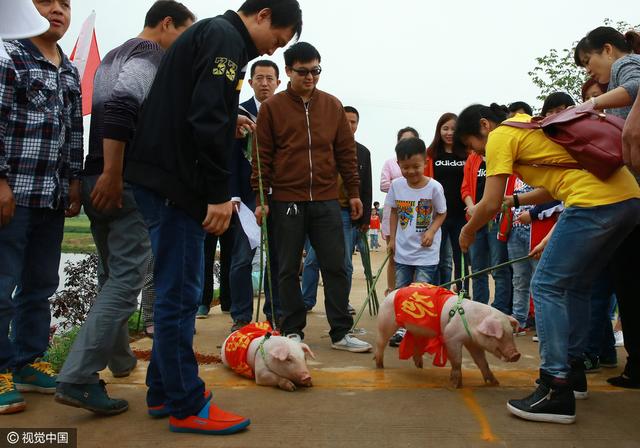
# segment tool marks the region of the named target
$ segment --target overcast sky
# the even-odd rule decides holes
[[[395,136],[398,129],[408,125],[416,128],[428,145],[433,136],[437,119],[444,112],[458,112],[471,103],[527,101],[535,107],[538,92],[527,74],[535,65],[535,57],[544,55],[551,48],[564,49],[601,23],[605,17],[640,24],[640,12],[631,9],[632,0],[584,1],[545,0],[509,2],[501,1],[351,0],[300,0],[304,24],[301,39],[317,47],[322,57],[322,72],[318,87],[336,96],[346,105],[352,105],[360,111],[361,119],[356,139],[372,151],[374,198],[382,202],[383,196],[379,191],[380,170],[385,160],[394,156]],[[70,54],[84,19],[95,9],[97,38],[101,56],[141,31],[145,15],[154,0],[72,0],[72,24],[60,45]],[[182,0],[200,19],[217,15],[228,9],[238,10],[242,0]],[[286,84],[282,51],[278,50],[272,58],[281,67],[282,89]],[[246,82],[240,100],[247,100],[253,93]]]

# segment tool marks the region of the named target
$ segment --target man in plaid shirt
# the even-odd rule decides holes
[[[76,216],[80,210],[80,181],[83,153],[83,134],[79,74],[57,44],[67,30],[70,20],[70,0],[34,0],[35,7],[50,23],[50,29],[38,37],[4,43],[11,60],[0,59],[0,414],[20,411],[25,408],[25,402],[19,391],[32,391],[53,394],[56,388],[55,375],[48,363],[37,361],[47,349],[50,323],[49,297],[56,291],[59,282],[58,273],[65,216]],[[8,337],[10,323],[12,338]]]

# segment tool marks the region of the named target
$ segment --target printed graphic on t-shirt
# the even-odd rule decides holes
[[[411,223],[413,219],[413,214],[415,203],[415,201],[408,201],[396,200],[396,206],[398,215],[399,223],[404,231]]]
[[[420,199],[417,206],[416,211],[417,216],[416,221],[416,232],[425,232],[431,226],[433,207],[431,199]]]

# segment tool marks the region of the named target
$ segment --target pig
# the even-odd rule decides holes
[[[512,331],[519,325],[515,319],[487,305],[469,300],[464,300],[462,304],[471,335],[467,334],[460,315],[456,313],[449,322],[449,312],[454,306],[459,298],[452,292],[449,298],[444,297],[445,301],[440,316],[440,329],[451,365],[450,382],[453,388],[462,388],[461,364],[462,360],[462,345],[466,347],[482,374],[486,384],[500,385],[490,369],[484,352],[488,351],[498,358],[506,362],[516,362],[521,356],[516,347]],[[399,290],[394,290],[386,297],[380,308],[377,320],[377,330],[376,349],[374,359],[378,368],[384,368],[384,351],[389,339],[399,327],[397,323],[394,300]],[[439,336],[434,330],[407,323],[406,330],[414,335],[429,338]],[[413,359],[416,367],[423,368],[423,353],[414,352]]]
[[[240,369],[233,365],[230,359],[229,344],[234,345],[233,338],[239,332],[234,332],[223,342],[221,356],[223,364],[238,373],[249,378],[255,378],[256,384],[264,386],[274,386],[287,391],[295,391],[297,386],[312,387],[312,379],[306,363],[306,355],[315,360],[315,356],[308,345],[297,340],[286,337],[268,334],[253,338],[243,352],[244,363],[240,363],[245,369]],[[263,355],[259,348],[263,340]]]

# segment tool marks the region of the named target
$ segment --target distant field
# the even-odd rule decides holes
[[[65,224],[63,241],[62,246],[62,252],[67,253],[90,253],[95,252],[95,245],[90,230],[90,222],[88,218],[85,214],[82,214],[77,217],[66,219]]]

